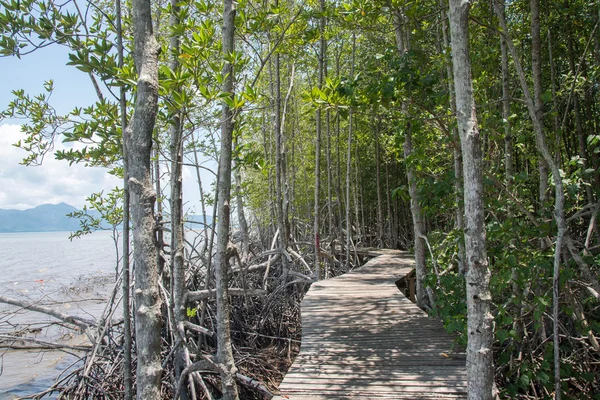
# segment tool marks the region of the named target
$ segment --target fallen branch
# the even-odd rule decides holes
[[[192,323],[188,321],[184,321],[184,327],[189,330],[192,331],[203,334],[210,337],[214,337],[215,333],[199,325]]]
[[[262,382],[258,381],[246,376],[239,373],[236,373],[235,377],[239,382],[243,384],[259,391],[268,399],[272,399],[274,396],[266,387]]]
[[[0,348],[6,348],[22,350],[63,350],[65,349],[77,351],[89,351],[92,347],[88,345],[80,345],[76,346],[44,341],[32,338],[10,335],[0,335],[0,341],[10,341],[13,343],[9,344],[3,344],[0,342]],[[18,344],[16,343],[20,341],[23,342],[36,344],[36,346],[30,346]]]
[[[84,330],[95,325],[95,321],[67,314],[51,308],[35,304],[30,304],[25,301],[9,298],[4,296],[0,296],[0,303],[8,304],[44,314],[49,315],[62,321],[79,327],[80,329]]]
[[[313,274],[313,272],[308,264],[302,256],[295,251],[291,249],[288,249],[289,253],[294,256],[298,260],[302,263],[311,275]]]

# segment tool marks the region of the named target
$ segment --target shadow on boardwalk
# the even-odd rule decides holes
[[[414,262],[408,254],[395,251],[384,251],[382,255],[370,261],[360,268],[341,276],[313,284],[302,303],[302,341],[301,350],[280,386],[280,396],[275,399],[317,400],[322,399],[459,399],[466,398],[466,374],[464,353],[453,351],[453,338],[444,329],[441,323],[430,318],[398,291],[395,282],[411,270]]]

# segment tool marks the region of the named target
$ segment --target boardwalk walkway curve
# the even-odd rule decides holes
[[[453,351],[453,338],[444,329],[440,322],[430,318],[399,291],[394,283],[414,268],[414,260],[406,253],[395,251],[384,251],[363,266],[339,277],[314,283],[302,302],[302,339],[301,350],[280,386],[280,395],[275,399],[306,400],[339,399],[466,399],[466,374],[464,353]]]

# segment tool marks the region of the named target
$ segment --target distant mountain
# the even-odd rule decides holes
[[[4,233],[19,232],[39,232],[62,231],[74,231],[79,229],[79,220],[67,217],[66,214],[76,211],[78,209],[63,202],[58,204],[46,204],[27,210],[22,210],[0,209],[0,232]]]
[[[80,229],[79,219],[65,216],[79,209],[65,203],[58,204],[45,204],[31,209],[23,210],[0,209],[0,233],[39,232],[66,231],[74,232]],[[203,230],[203,219],[201,215],[187,215],[185,225],[187,229],[192,229],[198,231]],[[211,216],[207,216],[207,224],[212,225],[212,220]],[[87,211],[95,216],[98,216],[94,210]]]

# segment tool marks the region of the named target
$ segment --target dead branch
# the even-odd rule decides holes
[[[203,334],[210,337],[214,337],[215,333],[199,325],[195,324],[192,323],[188,321],[184,321],[184,327],[189,330],[199,333]]]
[[[188,303],[196,301],[201,301],[206,300],[215,296],[217,291],[214,289],[205,289],[207,290],[192,291],[188,291],[185,296],[184,303]],[[257,289],[251,289],[245,290],[241,288],[228,288],[228,295],[233,296],[263,296],[267,293],[263,290]]]
[[[25,301],[10,298],[0,295],[0,302],[3,303],[12,305],[33,311],[49,315],[62,321],[76,326],[83,330],[84,330],[95,325],[95,321],[67,314],[54,309],[36,304],[32,304]]]
[[[64,350],[66,349],[76,351],[89,351],[92,347],[88,345],[79,345],[75,346],[66,344],[44,341],[37,339],[19,336],[2,334],[0,337],[0,348],[6,348],[18,350]],[[25,343],[30,343],[35,344],[35,346],[24,344]],[[9,344],[4,344],[3,341],[12,342]],[[24,342],[22,344],[18,342]]]

